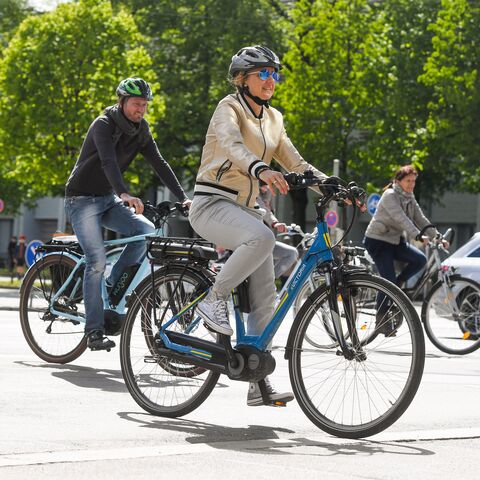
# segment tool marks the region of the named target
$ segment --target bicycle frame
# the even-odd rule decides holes
[[[235,316],[237,332],[237,347],[241,345],[250,346],[262,351],[266,351],[289,309],[294,301],[302,286],[316,267],[321,264],[333,261],[333,257],[327,225],[322,216],[317,219],[317,234],[311,246],[290,276],[281,292],[279,300],[272,318],[260,335],[246,335],[245,327],[241,313],[235,308]],[[205,292],[161,326],[159,334],[166,347],[181,353],[187,353],[205,358],[209,353],[172,342],[164,331],[199,302],[205,296]]]
[[[408,296],[413,300],[417,298],[420,294],[424,288],[426,284],[435,274],[437,271],[440,275],[442,281],[445,281],[445,277],[448,277],[450,274],[450,269],[442,269],[440,256],[438,251],[438,247],[434,246],[435,247],[430,247],[430,253],[428,256],[427,263],[424,269],[422,275],[418,279],[413,287],[407,290]]]
[[[145,257],[131,281],[119,303],[113,307],[110,305],[105,280],[102,281],[102,292],[103,306],[104,310],[111,310],[121,315],[125,313],[127,298],[143,279],[146,277],[150,270],[149,260]],[[70,253],[62,253],[75,261],[76,265],[62,286],[50,300],[50,312],[63,318],[82,323],[86,321],[83,315],[74,315],[63,310],[60,311],[54,308],[56,302],[71,283],[81,269],[86,264],[84,255],[79,257]],[[109,240],[104,242],[104,247],[113,246],[124,246],[137,241],[146,241],[149,237],[156,236],[161,234],[162,229],[157,229],[154,233],[139,235],[122,239]],[[82,277],[77,277],[75,285],[73,287],[70,295],[74,296],[81,286],[82,281]],[[58,251],[47,254],[41,258],[45,258],[49,255],[58,254]],[[30,267],[35,269],[35,263]]]

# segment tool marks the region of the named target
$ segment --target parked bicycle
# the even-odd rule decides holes
[[[450,241],[451,228],[443,236],[429,241],[427,248],[427,264],[423,272],[412,287],[403,289],[412,301],[422,300],[421,316],[427,336],[435,346],[445,353],[454,354],[468,354],[480,348],[480,284],[469,278],[456,274],[454,267],[442,265],[441,252],[448,254],[442,243],[442,238]],[[421,236],[428,228],[435,227],[432,225],[428,225],[420,231]]]
[[[38,248],[36,252],[36,260],[26,273],[20,291],[20,320],[23,333],[29,345],[36,355],[47,362],[56,363],[67,363],[73,361],[85,351],[87,344],[84,332],[85,316],[83,297],[83,275],[85,267],[85,259],[81,248],[75,236],[56,237],[49,243]],[[129,267],[120,277],[117,283],[108,292],[105,282],[101,283],[105,318],[106,335],[120,335],[123,326],[129,295],[149,273],[150,265],[146,258],[137,268]],[[155,207],[146,201],[144,213],[155,225],[156,231],[152,234],[105,241],[105,247],[123,247],[129,243],[159,235],[168,216],[177,211],[184,211],[180,203],[172,207],[169,202],[164,202]]]
[[[215,386],[221,373],[233,380],[259,382],[265,404],[270,404],[263,379],[275,369],[275,360],[268,348],[280,325],[307,278],[316,270],[325,277],[325,282],[307,298],[291,326],[285,349],[293,390],[302,410],[313,423],[328,433],[342,437],[356,438],[369,436],[384,430],[400,417],[414,398],[421,379],[424,365],[425,346],[420,320],[410,301],[402,291],[383,279],[369,274],[362,268],[335,261],[325,220],[325,212],[330,201],[350,200],[355,207],[356,202],[364,199],[364,191],[353,184],[345,185],[325,184],[310,175],[288,174],[287,178],[292,188],[320,187],[324,194],[317,203],[317,231],[311,246],[288,281],[270,322],[259,336],[246,335],[243,319],[240,295],[238,291],[234,292],[236,328],[236,344],[232,346],[230,337],[209,332],[196,312],[196,305],[207,293],[213,282],[213,274],[208,268],[208,262],[216,256],[213,246],[199,244],[197,240],[155,238],[150,241],[148,249],[151,260],[160,264],[160,268],[152,272],[150,281],[141,285],[133,292],[120,345],[121,367],[127,388],[138,405],[152,414],[167,417],[179,417],[191,412],[204,402]],[[376,298],[379,291],[384,295],[386,318],[390,312],[400,312],[404,320],[397,336],[391,338],[375,334],[377,317]],[[320,347],[313,348],[305,341],[308,334]]]

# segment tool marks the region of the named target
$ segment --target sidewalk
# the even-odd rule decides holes
[[[0,288],[0,311],[17,311],[19,307],[19,290],[17,289],[4,288]]]

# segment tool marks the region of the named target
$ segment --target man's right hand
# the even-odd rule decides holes
[[[135,213],[138,214],[142,214],[144,210],[144,205],[140,198],[134,197],[126,193],[121,193],[120,197],[122,201],[128,203],[129,207],[131,207],[135,209]]]

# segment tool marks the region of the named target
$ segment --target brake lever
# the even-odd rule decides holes
[[[173,205],[175,205],[175,209],[181,213],[184,217],[188,217],[189,209],[189,207],[188,206],[184,206],[182,203],[178,202],[177,202]]]

